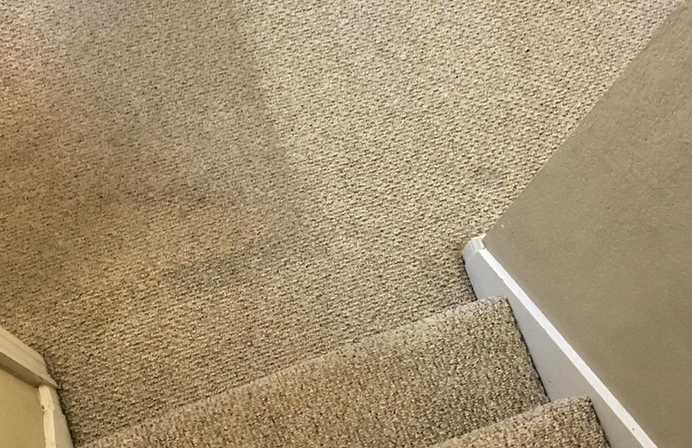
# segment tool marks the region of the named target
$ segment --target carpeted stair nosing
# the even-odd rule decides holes
[[[177,448],[201,446],[207,448],[236,447],[299,447],[312,446],[387,447],[428,446],[498,422],[545,403],[547,399],[513,319],[509,306],[505,300],[497,299],[468,304],[347,346],[224,393],[175,410],[167,414],[90,443],[84,448]]]
[[[476,430],[454,439],[436,445],[430,448],[608,448],[608,444],[599,423],[590,401],[586,398],[573,398],[561,400],[540,406],[527,412],[487,427]]]

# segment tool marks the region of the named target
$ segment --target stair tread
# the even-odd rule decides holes
[[[460,437],[435,445],[431,448],[607,448],[608,444],[589,400],[584,398],[574,398],[553,402],[487,427],[466,434]]]
[[[546,402],[546,397],[516,326],[509,306],[504,299],[472,303],[361,341],[229,391],[175,410],[156,418],[85,445],[90,448],[189,447],[202,445],[211,448],[231,446],[253,447],[274,446],[295,447],[318,446],[374,446],[383,447],[428,446],[517,415]]]

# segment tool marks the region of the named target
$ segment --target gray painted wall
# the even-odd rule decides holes
[[[692,12],[685,4],[669,18],[646,49],[637,58],[546,165],[485,238],[485,244],[551,320],[661,448],[692,447]]]

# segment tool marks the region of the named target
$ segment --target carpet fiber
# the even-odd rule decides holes
[[[506,301],[498,300],[465,305],[343,348],[220,395],[176,410],[162,417],[90,444],[86,448],[194,448],[201,445],[210,448],[241,447],[283,447],[292,448],[317,447],[424,447],[487,426],[545,403],[547,399],[529,358]]]
[[[434,448],[609,448],[608,444],[589,401],[585,399],[567,399],[542,406],[504,421],[469,433],[463,436],[435,446]]]
[[[0,278],[0,324],[44,354],[61,389],[61,397],[77,445],[176,408],[226,391],[341,346],[472,300],[460,267],[459,252],[466,240],[488,229],[643,45],[678,0],[480,2],[284,1],[0,0]]]

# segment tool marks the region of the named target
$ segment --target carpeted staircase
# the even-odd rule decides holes
[[[516,326],[508,302],[496,299],[458,307],[344,347],[221,394],[174,410],[164,415],[88,444],[84,448],[284,447],[425,447],[444,442],[440,447],[603,448],[607,444],[588,401],[578,399],[549,404]]]

